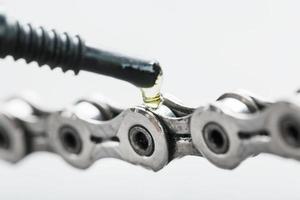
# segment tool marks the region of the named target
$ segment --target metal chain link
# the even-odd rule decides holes
[[[193,108],[185,106],[170,98],[165,96],[162,105],[157,109],[150,109],[144,106],[138,106],[127,109],[121,109],[98,97],[93,97],[82,99],[62,110],[52,112],[39,107],[34,101],[22,96],[13,97],[3,101],[0,111],[0,158],[13,163],[17,162],[29,154],[38,151],[48,151],[59,155],[72,166],[83,169],[87,168],[99,159],[110,157],[120,159],[156,171],[162,168],[174,159],[189,155],[202,156],[218,167],[226,169],[232,169],[238,166],[245,159],[261,153],[268,153],[287,158],[300,159],[300,109],[297,95],[291,98],[275,102],[268,102],[249,94],[241,92],[225,94],[209,105]]]

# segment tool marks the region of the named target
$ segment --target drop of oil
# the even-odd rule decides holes
[[[161,93],[161,89],[163,78],[163,73],[161,72],[158,76],[154,85],[150,88],[141,88],[142,95],[144,104],[145,106],[150,108],[153,109],[157,109],[161,104],[163,100],[162,94]]]

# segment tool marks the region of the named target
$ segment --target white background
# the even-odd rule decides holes
[[[208,101],[212,101],[224,92],[239,88],[243,88],[266,97],[274,98],[293,93],[300,85],[300,1],[271,1],[266,0],[248,1],[229,0],[199,1],[155,0],[151,1],[131,0],[71,0],[66,1],[60,0],[0,0],[1,4],[9,14],[25,22],[80,34],[89,42],[101,47],[115,50],[132,55],[159,60],[163,67],[165,76],[164,83],[164,91],[175,95],[189,105],[196,106]],[[131,165],[119,160],[107,159],[99,161],[88,170],[82,171],[72,168],[58,157],[47,153],[37,153],[26,158],[15,167],[4,162],[0,162],[0,199],[74,199],[182,199],[300,199],[300,164],[294,161],[267,155],[261,155],[246,161],[239,167],[232,171],[218,169],[204,159],[196,157],[188,157],[172,162],[162,170],[156,173]],[[141,102],[138,90],[129,84],[110,78],[83,72],[76,76],[71,73],[64,74],[59,70],[50,71],[48,67],[38,68],[35,63],[26,66],[24,61],[13,62],[10,57],[0,62],[0,97],[4,98],[28,89],[35,91],[41,96],[43,105],[53,108],[60,108],[80,97],[95,92],[100,93],[125,106],[132,106]]]

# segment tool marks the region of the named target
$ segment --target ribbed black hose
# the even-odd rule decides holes
[[[153,62],[136,59],[91,47],[85,45],[84,41],[77,35],[73,37],[66,33],[59,33],[54,30],[47,30],[42,27],[35,28],[29,24],[24,25],[15,20],[9,18],[4,14],[0,12],[0,57],[3,58],[10,55],[16,60],[23,58],[28,63],[35,61],[41,66],[44,65],[48,65],[52,69],[59,67],[64,71],[71,70],[77,74],[80,70],[84,70],[117,78],[131,83],[139,87],[145,87],[145,88],[153,86],[158,76],[161,72],[161,68],[157,62]]]

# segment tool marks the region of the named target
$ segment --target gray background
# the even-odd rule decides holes
[[[300,69],[300,1],[271,1],[267,0],[247,1],[216,1],[199,1],[155,0],[151,1],[131,0],[80,0],[48,0],[0,0],[1,4],[9,14],[23,21],[80,34],[89,42],[101,47],[147,58],[154,58],[160,61],[164,69],[164,91],[175,95],[189,105],[196,106],[215,99],[224,92],[239,88],[243,88],[266,97],[274,98],[293,93],[300,85],[299,75]],[[154,173],[118,160],[110,159],[101,160],[85,171],[80,171],[69,166],[57,156],[46,153],[37,153],[26,158],[15,167],[4,162],[0,162],[0,199],[113,199],[235,199],[258,199],[262,198],[277,199],[299,199],[300,163],[268,155],[261,155],[246,161],[238,168],[232,171],[218,169],[202,158],[188,157],[174,161],[158,173]],[[38,68],[35,63],[26,66],[24,61],[13,62],[10,57],[0,62],[0,97],[2,98],[30,89],[39,94],[43,104],[51,108],[60,108],[80,97],[96,92],[100,93],[125,106],[132,106],[141,102],[138,90],[129,84],[114,79],[83,72],[78,77],[70,73],[64,74],[59,70],[50,71],[48,67]]]

